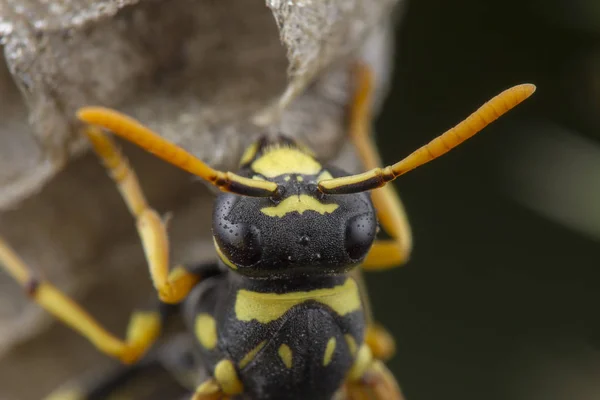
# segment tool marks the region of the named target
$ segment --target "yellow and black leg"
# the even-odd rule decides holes
[[[191,289],[199,280],[198,276],[189,272],[181,265],[169,271],[169,245],[165,223],[154,209],[150,208],[141,189],[135,173],[112,139],[95,126],[86,126],[85,132],[97,154],[104,164],[118,188],[131,213],[136,220],[138,232],[143,245],[152,280],[161,300],[166,303],[173,304],[181,302],[187,295]]]
[[[191,399],[194,400],[225,400],[229,398],[223,391],[218,383],[215,378],[210,378],[199,386],[194,394]]]
[[[385,186],[372,191],[372,198],[380,224],[391,238],[390,240],[376,240],[361,267],[367,270],[376,270],[392,268],[402,265],[408,260],[412,247],[412,236],[410,226],[402,202],[392,186]],[[350,137],[365,168],[369,170],[381,166],[381,161],[375,146],[371,133],[372,116],[371,111],[373,84],[373,76],[369,67],[364,64],[358,64],[355,70],[356,80],[355,96],[351,107],[350,120]]]
[[[136,384],[136,380],[145,381],[138,386],[145,386],[137,389],[136,394],[138,391],[143,393],[148,391],[148,387],[154,385],[160,373],[165,374],[158,359],[152,357],[148,359],[145,358],[136,364],[126,366],[120,365],[109,371],[104,371],[100,379],[84,379],[80,378],[75,382],[70,382],[62,386],[49,395],[43,400],[98,400],[112,398],[128,398],[129,391],[136,390],[128,387]],[[173,391],[175,396],[185,393],[185,389],[176,387]],[[161,386],[160,391],[165,392],[165,388]]]
[[[191,400],[228,400],[233,396],[241,394],[243,391],[243,385],[238,376],[236,368],[234,363],[227,359],[223,359],[216,364],[213,374],[213,376],[201,384],[197,389]]]
[[[181,334],[155,347],[137,363],[132,365],[113,365],[102,370],[95,369],[87,371],[83,374],[62,385],[45,398],[45,400],[90,400],[117,399],[136,399],[140,398],[157,400],[179,398],[189,400],[189,393],[194,389],[194,385],[189,383],[196,377],[198,365],[194,362],[192,354],[193,345],[187,334]],[[168,315],[171,310],[166,307],[161,307],[162,315],[168,321]]]
[[[83,375],[63,385],[46,397],[45,400],[98,400],[110,398],[134,398],[145,393],[152,393],[151,399],[171,398],[185,394],[189,400],[189,393],[195,389],[197,374],[200,368],[194,355],[194,338],[185,332],[168,339],[153,348],[135,364],[129,365],[115,365],[104,371],[88,371]],[[169,330],[173,317],[182,312],[180,306],[160,302],[153,296],[146,306],[137,308],[137,313],[159,314],[161,325],[165,330]],[[219,266],[215,263],[204,263],[185,267],[190,273],[207,278],[219,273]]]
[[[36,279],[30,269],[17,255],[9,245],[0,238],[0,264],[26,291],[29,296],[38,304],[58,319],[85,337],[101,351],[128,364],[133,363],[138,360],[155,341],[161,331],[161,320],[160,313],[156,311],[139,311],[133,313],[128,328],[125,340],[121,340],[110,333],[104,328],[89,314],[74,301],[50,283]]]
[[[120,340],[107,331],[92,317],[74,301],[48,282],[38,281],[32,272],[10,247],[0,237],[0,264],[27,292],[33,300],[57,318],[90,340],[100,351],[119,359],[125,363],[132,363],[138,360],[157,338],[161,327],[160,315],[156,312],[137,312],[133,314],[129,326],[126,340]],[[141,237],[153,282],[158,291],[161,301],[171,304],[180,302],[200,279],[199,275],[190,272],[181,266],[169,271],[168,242],[165,225],[156,212],[148,206],[134,171],[129,167],[128,163],[112,140],[98,128],[89,126],[84,130],[94,148],[115,181],[130,211],[136,218],[138,231]]]
[[[403,400],[404,398],[398,385],[394,377],[381,360],[373,359],[369,346],[363,345],[359,350],[353,366],[349,373],[345,384],[342,390],[342,400]]]
[[[373,313],[369,299],[367,287],[363,277],[363,273],[360,269],[356,269],[351,272],[353,278],[359,286],[359,290],[361,295],[361,301],[363,305],[366,327],[365,337],[364,341],[370,348],[374,357],[383,360],[387,360],[392,357],[395,352],[395,342],[391,334],[380,324],[374,321]]]
[[[391,239],[387,240],[376,240],[362,265],[363,270],[380,270],[400,266],[408,260],[412,246],[412,238],[410,226],[402,202],[392,186],[385,186],[372,191],[372,198],[379,222]],[[381,162],[371,134],[372,117],[370,108],[372,100],[373,78],[371,70],[365,64],[358,64],[354,72],[356,85],[354,99],[351,106],[350,119],[350,137],[365,168],[372,169],[380,166]],[[395,344],[392,337],[382,325],[369,321],[365,340],[376,358],[385,360],[391,357],[395,351]]]

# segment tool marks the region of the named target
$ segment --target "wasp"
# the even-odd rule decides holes
[[[374,322],[356,273],[358,266],[367,271],[399,266],[407,260],[411,246],[410,230],[399,198],[386,183],[446,153],[528,98],[536,88],[530,84],[514,86],[493,98],[459,124],[393,165],[382,167],[370,133],[373,75],[367,66],[359,65],[355,72],[356,89],[350,109],[349,135],[367,172],[353,175],[333,166],[321,163],[305,145],[284,136],[263,136],[245,150],[236,173],[214,169],[131,118],[104,107],[84,107],[77,112],[91,145],[110,173],[135,220],[154,286],[162,303],[181,304],[181,312],[208,375],[191,396],[192,400],[240,399],[269,400],[329,400],[333,398],[392,400],[402,398],[398,384],[383,362],[393,346],[385,330]],[[135,174],[106,130],[221,189],[214,206],[212,230],[217,262],[190,268],[183,266],[169,267],[169,245],[164,222],[146,201]],[[34,301],[92,342],[99,350],[129,365],[139,360],[158,338],[162,327],[160,313],[152,310],[134,311],[124,341],[110,333],[77,304],[50,283],[38,279],[8,245],[0,241],[0,260],[5,270],[21,284]],[[391,239],[377,239],[379,225]]]

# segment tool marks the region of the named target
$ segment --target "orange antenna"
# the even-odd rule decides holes
[[[225,172],[213,169],[203,162],[186,151],[163,138],[134,119],[111,109],[100,107],[85,107],[78,110],[77,117],[83,122],[110,130],[118,136],[133,143],[160,158],[209,182],[223,191],[254,197],[266,197],[274,195],[278,188],[276,183],[249,179],[230,172]]]
[[[327,194],[346,194],[367,191],[380,187],[402,175],[444,154],[482,130],[488,125],[532,95],[536,88],[533,84],[520,84],[504,91],[487,102],[462,122],[415,151],[404,159],[390,166],[382,168],[376,168],[360,174],[319,181],[318,186],[320,191]]]

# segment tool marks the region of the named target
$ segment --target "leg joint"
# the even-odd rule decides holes
[[[36,294],[41,283],[39,280],[34,277],[32,277],[28,279],[24,286],[24,289],[27,295],[31,298],[35,297]]]

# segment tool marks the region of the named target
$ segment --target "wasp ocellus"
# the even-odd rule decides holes
[[[356,92],[350,108],[350,137],[367,172],[352,175],[317,160],[309,148],[285,136],[262,136],[243,153],[237,173],[215,170],[124,114],[98,106],[79,109],[77,116],[85,125],[84,132],[114,180],[135,219],[149,267],[150,275],[162,303],[181,304],[181,313],[208,375],[191,396],[193,400],[231,399],[328,400],[333,398],[387,400],[402,399],[400,389],[383,362],[393,351],[393,339],[373,320],[356,271],[384,269],[405,263],[411,248],[411,233],[399,198],[387,183],[449,151],[530,96],[536,88],[528,84],[512,87],[490,100],[461,123],[393,165],[382,167],[370,134],[371,71],[365,66],[356,67]],[[169,267],[168,239],[163,221],[146,201],[135,174],[105,129],[220,188],[214,207],[212,229],[217,262],[190,268],[183,266]],[[128,364],[138,362],[160,335],[162,319],[156,310],[133,312],[125,341],[113,336],[80,307],[48,282],[40,281],[7,245],[0,241],[0,258],[5,270],[23,286],[34,301],[88,339],[101,351]],[[379,240],[376,233],[380,225],[391,239]]]

